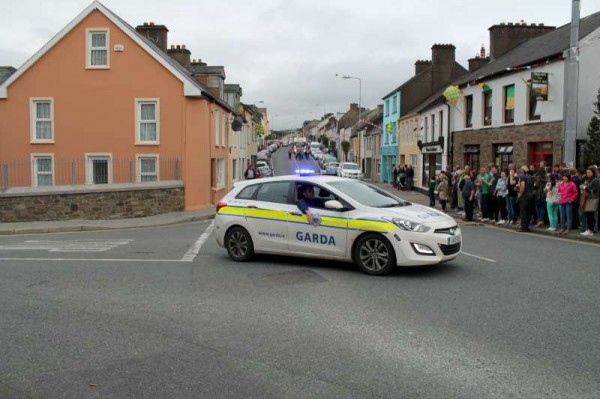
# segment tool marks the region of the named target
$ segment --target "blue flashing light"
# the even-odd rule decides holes
[[[312,169],[296,169],[296,171],[295,172],[301,176],[305,176],[314,174],[316,172]]]

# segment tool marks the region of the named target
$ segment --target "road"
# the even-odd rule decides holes
[[[401,269],[387,277],[366,276],[349,264],[263,255],[248,263],[233,263],[210,235],[210,220],[159,228],[121,231],[0,237],[0,398],[129,398],[133,397],[228,398],[598,398],[600,391],[600,317],[599,247],[481,226],[464,225],[464,253],[452,262],[434,267]]]

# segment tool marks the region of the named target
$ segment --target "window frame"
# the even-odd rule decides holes
[[[217,109],[214,112],[215,116],[214,114],[215,142],[214,146],[220,146],[220,133],[220,111],[221,110]]]
[[[134,98],[135,110],[135,145],[149,145],[151,146],[160,144],[160,98]],[[141,113],[142,105],[151,103],[155,105],[155,117],[154,122],[156,126],[156,137],[154,141],[142,141],[141,138]],[[146,123],[151,123],[149,122],[143,122]]]
[[[55,144],[54,121],[54,99],[51,97],[31,97],[30,100],[30,143],[33,144],[37,143],[48,144]],[[39,120],[37,116],[37,104],[40,103],[46,103],[46,102],[50,104],[50,123],[51,139],[41,139],[37,138],[37,121],[48,121],[45,119]]]
[[[510,84],[503,87],[503,120],[504,124],[514,124],[515,120],[515,108],[514,104],[516,93],[515,94],[516,88],[514,84]],[[513,89],[513,108],[512,110],[508,110],[507,108],[508,90],[511,86]],[[509,111],[511,113],[511,117],[509,119],[508,115]]]
[[[110,69],[110,30],[107,26],[103,28],[86,28],[86,69]],[[106,65],[92,65],[92,51],[96,50],[97,51],[104,48],[96,48],[92,47],[92,33],[105,33],[106,37],[106,45],[105,49],[106,53]]]
[[[216,183],[216,190],[221,189],[225,187],[225,159],[221,158],[217,158],[215,163]],[[221,165],[221,167],[218,166]]]
[[[487,93],[482,93],[482,125],[485,127],[492,126],[493,110],[493,89]],[[486,101],[489,96],[489,107],[486,102]],[[488,117],[488,122],[486,122],[486,117]],[[489,110],[489,115],[488,113]]]
[[[32,187],[40,187],[55,186],[55,159],[53,153],[31,153],[31,164],[32,166],[31,171],[32,183],[31,181]],[[50,170],[51,181],[51,185],[40,185],[38,182],[39,171],[38,170],[38,165],[37,161],[40,159],[50,159],[51,171]],[[48,175],[46,172],[44,175]]]
[[[291,181],[285,180],[283,181],[277,181],[261,183],[254,193],[253,198],[254,200],[264,202],[276,204],[286,205],[290,205],[290,195],[294,195],[293,194],[291,190],[292,188]],[[279,202],[267,201],[263,199],[259,199],[258,196],[259,193],[263,187],[270,185],[284,184],[284,183],[288,185],[287,195],[286,200],[286,202]]]
[[[465,124],[465,128],[472,128],[473,126],[473,95],[468,95],[466,96],[465,97],[465,118],[464,122]]]
[[[104,183],[94,183],[93,178],[93,160],[107,160],[108,164],[107,173],[108,173],[107,180],[107,184],[113,184],[113,158],[112,153],[85,153],[85,170],[86,184],[91,185],[102,184]]]
[[[160,154],[136,154],[136,183],[147,183],[156,182],[160,181]],[[155,162],[155,170],[156,180],[146,181],[142,181],[142,176],[143,174],[141,166],[141,161],[145,159],[153,159]],[[148,175],[150,174],[145,174]]]
[[[534,115],[532,111],[536,108],[532,109],[532,99],[531,89],[532,91],[531,84],[531,80],[529,79],[526,81],[528,82],[527,87],[528,87],[527,94],[527,106],[526,111],[527,121],[530,122],[537,122],[541,121],[541,110],[538,116]],[[534,100],[536,105],[539,106],[538,101]]]

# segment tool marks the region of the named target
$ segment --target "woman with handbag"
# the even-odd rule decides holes
[[[558,187],[556,179],[556,175],[552,174],[549,176],[549,180],[545,187],[547,212],[550,226],[547,230],[551,232],[556,231],[558,224],[558,216],[559,202]]]
[[[596,174],[595,168],[589,167],[586,172],[585,182],[582,184],[583,194],[581,202],[581,208],[584,210],[587,223],[587,229],[579,235],[588,236],[593,236],[593,233],[595,225],[595,214],[598,210],[598,207],[600,195],[600,180]]]

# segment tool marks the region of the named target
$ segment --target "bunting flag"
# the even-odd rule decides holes
[[[481,83],[479,85],[484,93],[487,93],[485,94],[492,92],[492,90],[487,84]]]
[[[462,93],[459,87],[457,86],[449,86],[443,93],[444,98],[455,108],[462,94]]]
[[[510,86],[506,88],[506,104],[505,109],[508,110],[514,110],[514,86]]]
[[[388,123],[386,126],[386,132],[390,134],[393,134],[393,125],[392,123]]]

